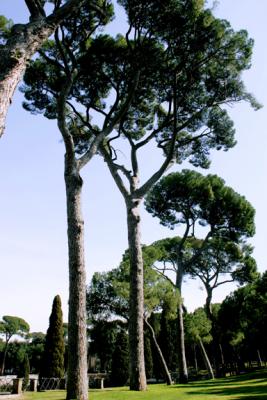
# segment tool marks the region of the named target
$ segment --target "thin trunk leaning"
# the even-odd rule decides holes
[[[214,375],[212,367],[210,362],[206,351],[203,343],[200,337],[198,339],[198,343],[203,355],[204,362],[208,371],[210,379],[214,379]]]
[[[163,367],[167,385],[172,385],[173,382],[172,381],[170,373],[166,362],[162,352],[156,338],[156,336],[153,328],[146,318],[144,320],[146,324],[150,331],[153,341],[155,347],[157,351],[159,357],[161,361]]]
[[[139,201],[127,200],[127,210],[128,239],[130,260],[130,295],[129,304],[130,308],[129,315],[129,342],[130,364],[130,390],[144,391],[147,387],[146,380],[144,356],[144,333],[143,320],[144,310],[143,287],[143,263],[142,250],[140,238],[140,226]]]
[[[80,400],[88,400],[87,356],[86,314],[86,280],[84,254],[84,223],[81,208],[81,195],[83,183],[78,171],[74,166],[67,156],[65,156],[65,176],[67,207],[68,240],[69,260],[69,308],[68,331],[68,363],[67,400],[77,399]]]

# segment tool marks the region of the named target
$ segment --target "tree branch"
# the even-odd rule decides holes
[[[127,199],[130,195],[130,193],[125,186],[118,172],[118,169],[116,165],[112,160],[104,144],[102,143],[100,146],[100,150],[103,156],[105,161],[107,164],[112,176],[118,187],[120,191],[124,198],[125,199]]]
[[[40,3],[39,0],[25,0],[25,3],[30,13],[30,21],[32,22],[38,19],[46,17],[46,15],[43,7]]]
[[[79,168],[81,168],[90,161],[94,154],[98,151],[100,143],[104,140],[103,139],[109,135],[115,127],[117,123],[121,120],[127,111],[130,105],[135,93],[135,91],[138,85],[140,75],[140,71],[137,71],[134,80],[132,87],[125,101],[118,112],[111,120],[103,130],[95,138],[89,149],[79,160]],[[122,193],[125,193],[122,195],[127,195],[129,194],[125,187],[122,183],[122,179],[120,183],[118,178],[119,176],[115,165],[111,168],[112,161],[104,145],[103,144],[101,152],[110,169],[115,173],[114,178],[115,180],[115,175],[117,176],[118,184],[116,180],[116,182]]]
[[[66,152],[70,157],[74,158],[75,156],[75,148],[72,135],[71,135],[66,124],[66,106],[67,98],[71,89],[74,80],[77,74],[77,71],[74,71],[69,77],[68,75],[66,82],[61,91],[57,100],[58,116],[58,126],[63,138],[65,144]]]
[[[65,18],[70,15],[76,11],[80,9],[80,7],[84,5],[88,0],[68,0],[64,5],[57,9],[51,14],[46,18],[47,23],[51,24],[56,25],[60,24],[64,19]],[[104,11],[98,6],[92,2],[90,2],[90,5],[91,9],[97,12],[104,17],[106,17],[106,15]]]

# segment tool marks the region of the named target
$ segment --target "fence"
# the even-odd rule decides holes
[[[16,377],[12,376],[0,376],[0,393],[1,395],[6,394],[16,393],[20,393],[22,389],[22,379],[17,379]]]
[[[66,389],[66,379],[62,378],[37,378],[37,376],[28,380],[26,388],[26,383],[23,378],[19,378],[9,375],[11,376],[0,376],[0,394],[20,394],[21,392],[26,390],[33,391],[62,390]],[[90,374],[88,375],[90,387],[99,388],[104,389],[104,380],[108,379],[108,374],[94,373],[96,374]]]

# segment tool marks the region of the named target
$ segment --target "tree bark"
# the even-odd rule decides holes
[[[84,254],[84,222],[82,217],[81,204],[82,180],[76,167],[75,169],[75,161],[66,155],[65,158],[65,178],[67,206],[68,239],[69,261],[69,302],[68,347],[68,361],[67,400],[77,399],[78,400],[88,400],[87,356],[86,314],[86,280]]]
[[[70,0],[46,18],[40,13],[39,18],[33,18],[33,20],[27,24],[17,24],[13,26],[10,38],[0,51],[0,138],[4,132],[6,116],[15,90],[22,77],[27,65],[27,63],[44,42],[54,31],[57,26],[69,15],[85,2],[85,0]]]
[[[179,378],[179,383],[188,383],[188,373],[186,359],[185,350],[184,333],[183,312],[181,292],[182,287],[183,273],[183,268],[181,264],[178,259],[177,263],[176,286],[179,292],[180,299],[177,311],[177,317],[178,339],[178,356]]]
[[[172,381],[171,377],[167,364],[165,360],[162,352],[156,338],[154,330],[150,323],[149,323],[147,319],[144,319],[146,324],[148,327],[150,331],[153,341],[154,345],[156,349],[161,362],[163,367],[167,384],[168,385],[172,385],[173,382]]]
[[[204,361],[205,364],[209,374],[209,377],[212,379],[214,379],[214,375],[212,367],[210,362],[206,351],[203,343],[200,337],[198,339],[198,343],[201,349]]]
[[[130,372],[130,390],[144,391],[147,387],[146,380],[144,356],[144,333],[143,320],[144,310],[143,287],[143,263],[142,250],[140,238],[140,221],[139,208],[140,200],[129,199],[126,201],[127,211],[128,238],[130,261],[130,295],[129,304],[130,308],[129,315],[129,338]]]

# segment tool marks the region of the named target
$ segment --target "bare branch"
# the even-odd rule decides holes
[[[66,102],[73,83],[77,73],[77,71],[74,71],[69,77],[69,79],[67,79],[65,84],[62,89],[57,99],[58,117],[58,126],[63,138],[65,145],[66,149],[66,153],[67,153],[69,157],[75,158],[75,148],[72,136],[68,129],[67,125],[66,124]]]
[[[30,21],[34,21],[38,19],[46,17],[46,15],[43,7],[40,3],[39,0],[25,0],[26,5],[30,13]]]
[[[118,187],[121,193],[126,200],[130,195],[130,193],[124,184],[119,174],[116,166],[112,160],[104,144],[101,144],[100,146],[100,150],[103,156],[105,161],[107,164],[112,176]]]

